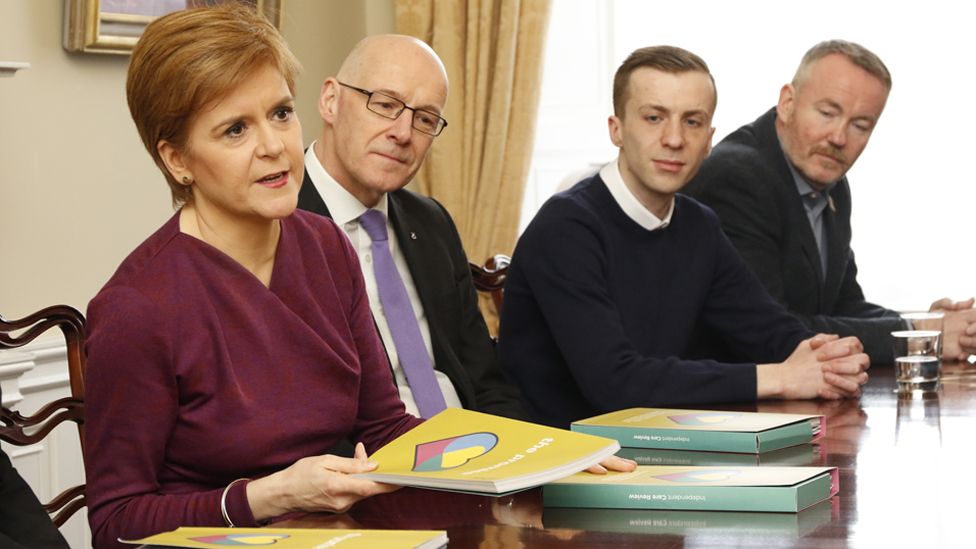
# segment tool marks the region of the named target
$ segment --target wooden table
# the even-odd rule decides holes
[[[442,529],[448,532],[450,548],[531,547],[745,547],[976,547],[976,481],[972,477],[976,432],[976,367],[960,364],[944,366],[942,389],[934,394],[897,395],[891,367],[874,367],[861,399],[848,401],[779,401],[746,406],[715,406],[720,409],[823,414],[827,416],[827,433],[820,443],[823,464],[840,468],[840,493],[831,500],[796,514],[675,511],[583,510],[543,508],[540,489],[498,498],[409,489],[367,499],[343,515],[311,514],[278,525],[288,527]]]

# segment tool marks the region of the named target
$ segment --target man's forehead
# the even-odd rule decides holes
[[[348,79],[353,80],[355,84],[376,91],[382,91],[401,98],[415,101],[419,100],[432,105],[443,106],[447,98],[447,84],[444,70],[438,59],[429,52],[414,44],[397,41],[392,48],[370,47],[363,51],[357,63],[348,72]]]
[[[882,80],[854,62],[844,55],[840,54],[830,54],[814,62],[807,73],[806,77],[801,79],[798,84],[800,89],[812,84],[820,88],[843,85],[860,94],[888,95],[888,89]]]
[[[375,92],[383,93],[401,100],[413,107],[421,108],[425,107],[443,109],[447,101],[447,90],[443,82],[438,82],[434,79],[428,80],[420,80],[413,78],[405,78],[397,71],[388,71],[388,72],[372,74],[363,81],[362,85]]]
[[[854,115],[874,119],[879,118],[885,106],[889,91],[881,80],[842,55],[835,54],[816,61],[807,76],[800,82],[796,92],[802,101],[808,101],[814,104],[824,104],[851,111]]]
[[[648,67],[642,67],[635,70],[631,75],[628,86],[629,102],[638,109],[652,107],[678,112],[702,111],[709,116],[713,115],[716,99],[715,89],[711,79],[707,73],[699,71],[670,72]]]

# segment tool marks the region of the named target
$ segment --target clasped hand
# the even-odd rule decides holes
[[[932,303],[929,311],[944,312],[943,327],[943,359],[948,361],[959,360],[964,360],[970,355],[976,354],[976,309],[973,308],[974,302],[973,298],[964,301],[954,302],[948,298],[943,298]]]
[[[864,353],[862,343],[855,337],[840,337],[828,334],[819,334],[801,342],[785,362],[777,364],[762,364],[757,366],[757,394],[759,398],[770,398],[801,399],[818,397],[832,399],[856,397],[860,395],[860,387],[869,379],[866,371],[870,364],[868,356]]]
[[[860,395],[860,386],[867,382],[868,378],[867,370],[870,366],[869,356],[865,354],[860,340],[855,337],[840,338],[839,336],[827,334],[819,334],[804,342],[809,344],[810,351],[815,354],[815,359],[819,362],[824,381],[829,386],[818,390],[818,394],[821,398],[834,399],[848,397],[856,397]]]

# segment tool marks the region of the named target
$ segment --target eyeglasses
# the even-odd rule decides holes
[[[337,81],[340,85],[361,93],[367,96],[366,109],[388,119],[395,120],[406,110],[413,110],[412,127],[420,132],[437,137],[448,124],[446,120],[434,113],[408,106],[400,100],[385,94],[356,87]]]

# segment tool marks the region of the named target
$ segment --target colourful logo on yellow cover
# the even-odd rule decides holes
[[[699,413],[692,413],[668,416],[669,419],[678,424],[692,426],[704,426],[721,424],[738,418],[742,414],[730,412],[701,412]]]
[[[714,469],[712,470],[690,471],[660,475],[655,475],[653,478],[680,483],[699,483],[722,482],[726,481],[738,475],[741,471],[734,469]]]
[[[416,472],[430,472],[446,470],[461,466],[471,460],[489,452],[497,445],[498,438],[495,434],[486,432],[478,432],[420,444],[416,446],[414,465],[412,470]]]
[[[263,546],[272,545],[276,543],[280,540],[286,539],[290,536],[286,534],[241,533],[239,534],[225,534],[195,537],[189,539],[192,541],[214,544],[220,546]]]

